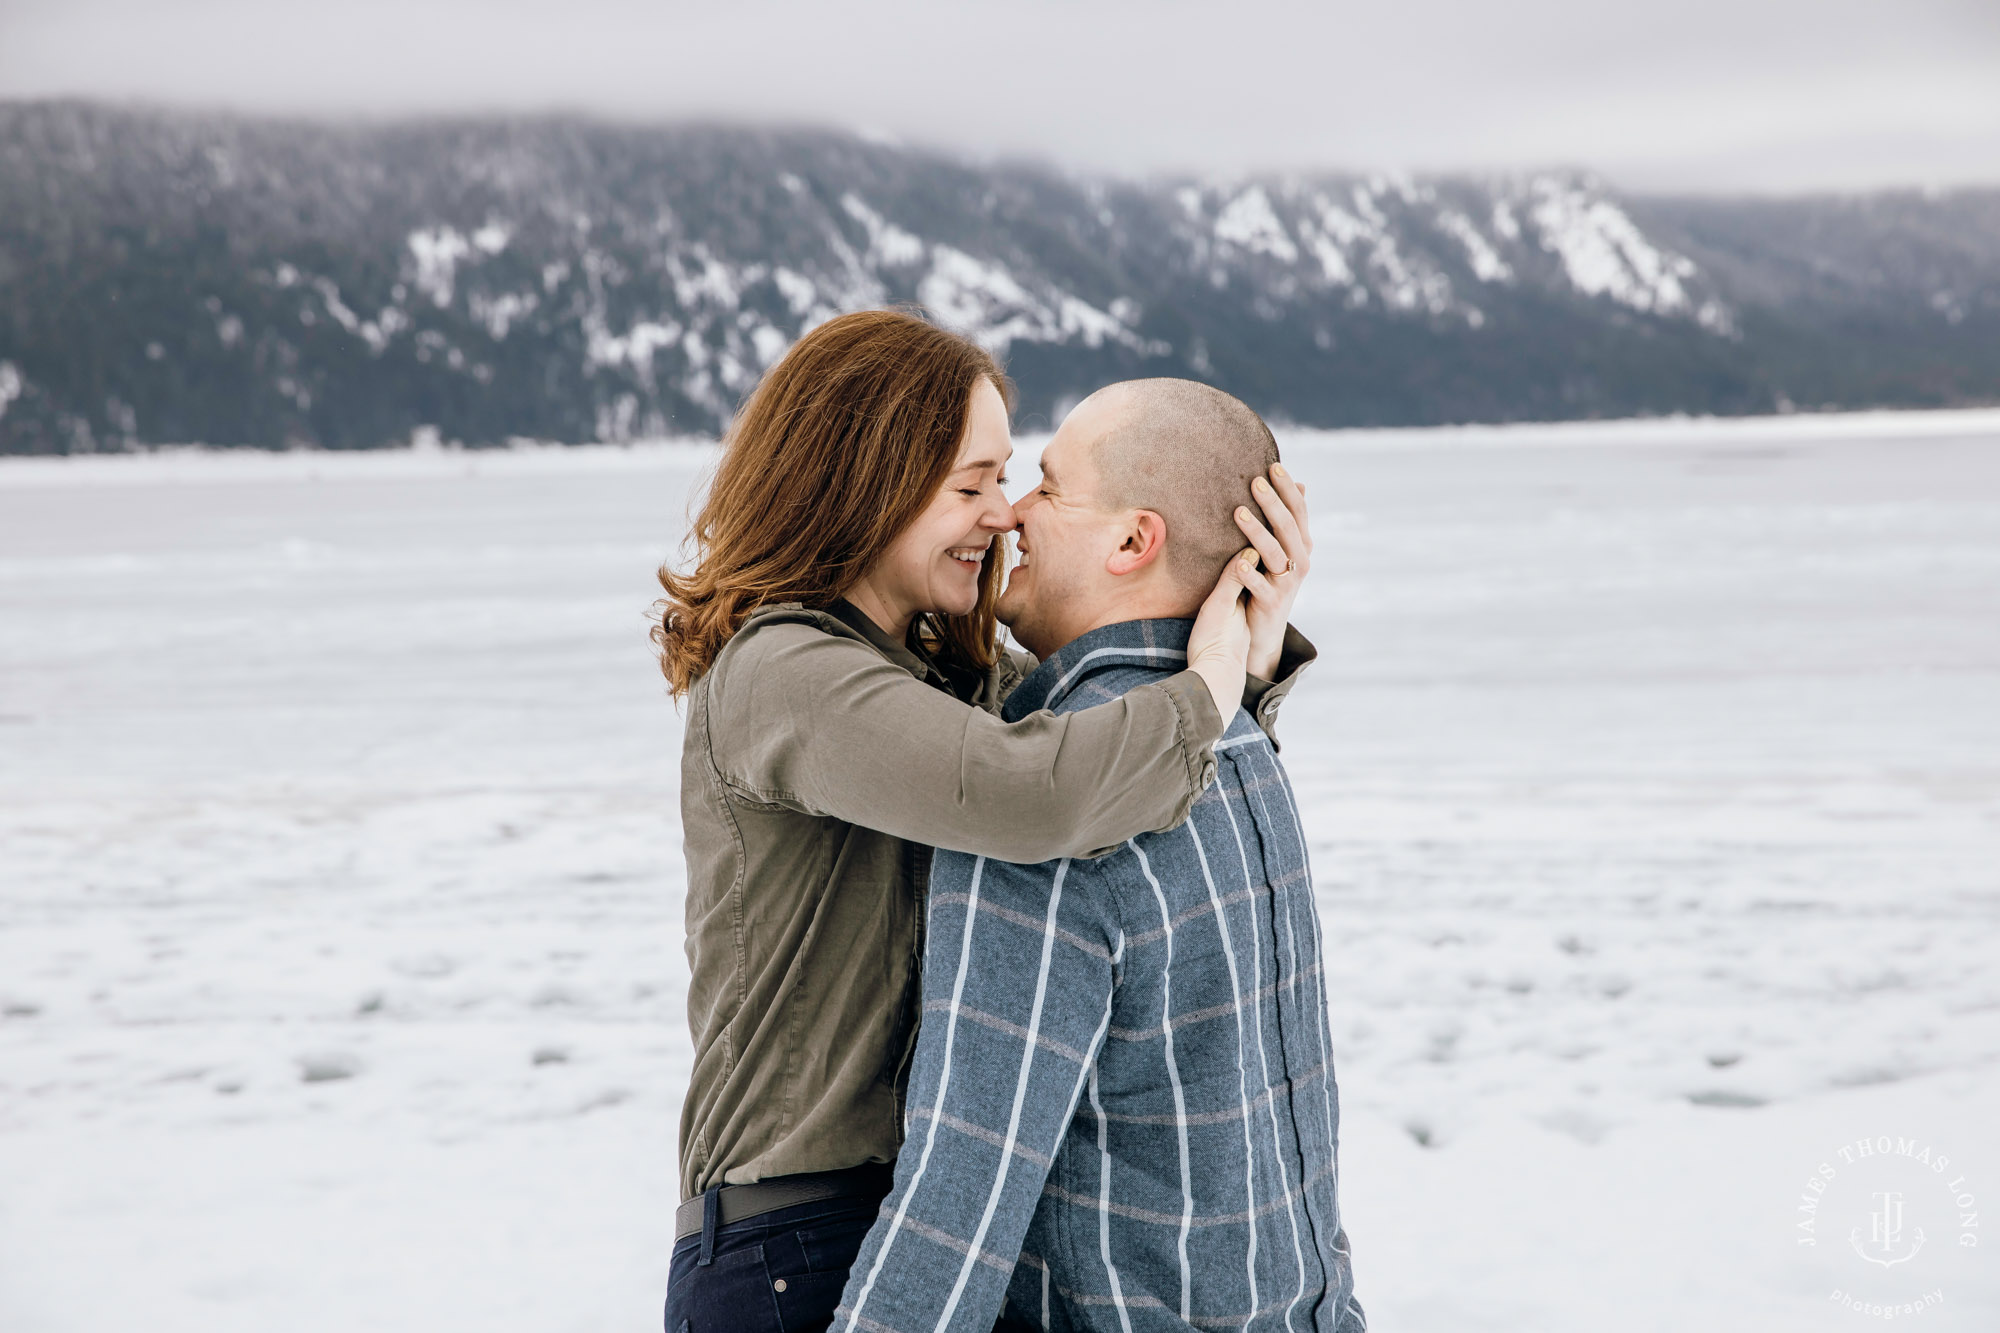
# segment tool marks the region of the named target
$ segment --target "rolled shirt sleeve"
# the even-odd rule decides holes
[[[1293,626],[1288,625],[1273,679],[1268,680],[1252,675],[1247,677],[1242,706],[1265,733],[1275,750],[1281,748],[1277,732],[1277,719],[1284,700],[1295,686],[1304,670],[1317,659],[1317,648]]]

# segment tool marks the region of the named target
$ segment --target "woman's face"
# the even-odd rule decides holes
[[[941,490],[850,595],[850,599],[887,631],[904,631],[913,617],[924,612],[963,615],[976,607],[983,561],[994,539],[1016,527],[1014,513],[1002,490],[1005,466],[1013,453],[1004,400],[992,382],[982,378],[971,393],[967,425],[954,465]]]

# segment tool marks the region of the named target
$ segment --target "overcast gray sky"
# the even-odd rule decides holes
[[[841,125],[976,153],[1029,154],[1081,167],[1133,173],[1307,168],[1503,169],[1554,164],[1591,165],[1626,187],[1660,190],[1774,190],[2000,182],[2000,0],[1386,0],[1370,4],[1168,0],[860,0],[716,0],[700,5],[614,0],[344,0],[0,0],[0,97],[81,95],[260,110],[375,114],[559,108],[641,119],[701,118]]]

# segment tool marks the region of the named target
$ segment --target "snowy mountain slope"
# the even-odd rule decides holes
[[[1943,287],[1932,263],[1885,270],[1845,329],[1829,328],[1771,240],[1802,222],[1745,204],[1684,205],[1622,198],[1585,174],[1551,173],[1504,179],[1327,176],[1139,183],[1084,179],[1029,165],[978,165],[827,132],[617,127],[556,118],[357,127],[121,111],[80,104],[0,105],[0,451],[60,452],[168,441],[367,447],[429,431],[474,443],[524,436],[568,440],[716,431],[760,372],[804,330],[837,311],[890,302],[917,302],[1007,357],[1031,427],[1100,382],[1138,374],[1194,375],[1233,389],[1278,419],[1330,425],[1768,410],[1788,403],[1937,403],[2000,399],[2000,293],[2000,226],[1969,256],[1948,210],[2000,211],[1979,196],[1909,204],[1884,222],[1848,225],[1835,274],[1954,244]],[[1921,350],[1858,382],[1821,368],[1879,361],[1877,344]]]

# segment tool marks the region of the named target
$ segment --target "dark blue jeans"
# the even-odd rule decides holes
[[[698,1233],[678,1242],[673,1250],[664,1314],[665,1333],[818,1333],[829,1328],[850,1268],[880,1208],[880,1195],[865,1194],[796,1205],[716,1228],[710,1262],[701,1264],[702,1237]]]

